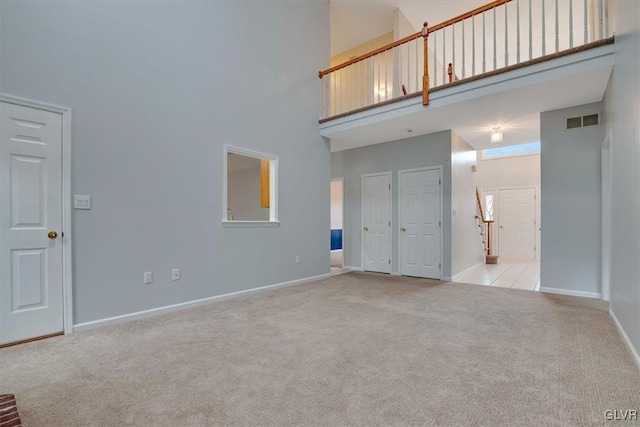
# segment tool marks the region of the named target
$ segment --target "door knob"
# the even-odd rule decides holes
[[[366,227],[363,227],[364,232],[365,231],[368,231],[369,230],[368,227],[364,226]]]
[[[406,228],[404,227],[402,227],[401,230],[402,232],[406,232]]]
[[[48,237],[51,239],[56,239],[58,235],[59,234],[55,231],[51,231],[48,233]]]
[[[500,226],[501,229],[505,227],[501,226]]]

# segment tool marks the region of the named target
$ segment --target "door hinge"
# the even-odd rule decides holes
[[[439,269],[441,269],[441,263],[439,263]]]
[[[388,224],[390,228],[391,226],[391,224],[389,220]]]
[[[443,184],[442,183],[441,179],[439,179],[439,185]]]
[[[439,227],[441,227],[441,221],[439,221]]]
[[[64,232],[61,232],[61,238],[64,238]]]
[[[390,260],[388,260],[389,265],[390,264]]]
[[[388,188],[391,189],[391,184],[390,185],[389,183]]]

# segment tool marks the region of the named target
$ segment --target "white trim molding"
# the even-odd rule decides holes
[[[631,353],[634,360],[639,370],[640,370],[640,356],[638,352],[633,345],[631,341],[612,310],[609,310],[609,315],[613,320],[620,335]]]
[[[596,299],[601,299],[602,295],[601,293],[570,290],[562,289],[558,288],[540,287],[540,292],[554,294],[580,297]]]
[[[362,272],[364,271],[363,267],[353,266],[343,266],[343,270],[349,271],[353,271]]]
[[[461,272],[454,275],[453,276],[451,279],[453,281],[457,281],[459,277],[463,275],[468,272],[477,267],[482,266],[486,263],[484,261],[479,263],[478,263],[466,269]]]
[[[287,287],[324,279],[331,277],[330,273],[324,274],[261,287],[235,292],[179,303],[112,317],[77,324],[72,327],[75,332],[88,330],[108,325],[122,323],[180,310],[186,309],[209,304],[237,297],[259,293],[280,288]]]
[[[63,263],[63,326],[65,334],[71,334],[73,330],[73,274],[72,240],[73,232],[72,223],[72,210],[71,177],[72,145],[71,128],[72,112],[70,108],[53,105],[33,100],[0,93],[0,102],[61,114],[62,128],[62,229],[63,235],[62,239]]]

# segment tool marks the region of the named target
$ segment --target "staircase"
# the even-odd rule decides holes
[[[498,256],[492,254],[492,227],[494,222],[493,219],[488,219],[486,216],[481,202],[479,190],[476,187],[477,216],[475,217],[478,223],[479,231],[482,238],[482,242],[484,246],[486,264],[498,264]]]

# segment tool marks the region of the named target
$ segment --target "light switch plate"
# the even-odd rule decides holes
[[[83,195],[74,195],[74,209],[90,210],[91,208],[91,196]]]

